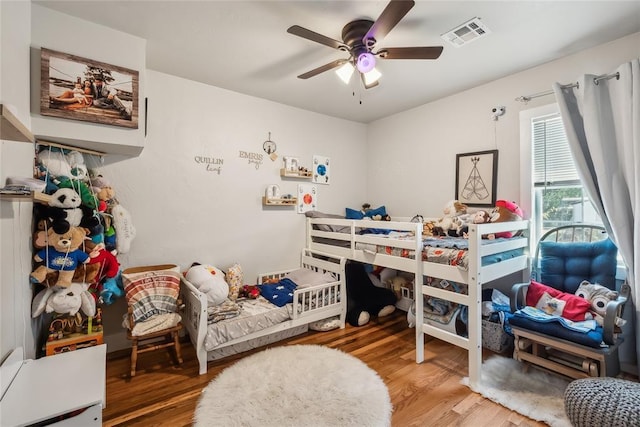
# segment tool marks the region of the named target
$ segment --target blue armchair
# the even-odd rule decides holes
[[[525,307],[527,289],[530,283],[513,285],[511,296],[511,309],[514,314],[509,321],[514,334],[514,358],[527,364],[531,364],[573,378],[615,376],[619,373],[618,348],[623,339],[615,321],[620,317],[630,290],[627,284],[623,284],[616,299],[602,301],[605,314],[601,325],[587,332],[570,329],[558,321],[540,321],[524,315],[520,310]],[[568,294],[574,294],[583,280],[602,285],[612,290],[616,290],[617,249],[602,227],[589,225],[573,225],[556,228],[548,232],[541,238],[533,260],[531,279]]]

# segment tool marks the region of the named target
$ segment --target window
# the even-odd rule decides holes
[[[525,210],[531,212],[533,245],[543,233],[552,228],[571,223],[603,223],[584,190],[577,172],[565,133],[561,117],[556,104],[521,112],[522,158],[521,162],[522,178],[522,198],[530,208]],[[529,161],[528,168],[525,162]]]

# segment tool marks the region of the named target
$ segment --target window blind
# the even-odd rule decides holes
[[[565,185],[581,183],[577,173],[573,158],[571,154],[561,118],[559,114],[555,114],[532,119],[533,153],[534,160],[533,165],[533,176],[534,186]]]

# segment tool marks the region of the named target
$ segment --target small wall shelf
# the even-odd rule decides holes
[[[284,168],[280,169],[280,176],[283,177],[289,178],[306,179],[311,179],[312,175],[312,171],[293,171]]]
[[[51,196],[40,192],[33,192],[30,194],[0,194],[0,201],[21,202],[36,202],[46,204],[51,200]]]
[[[262,198],[262,202],[263,206],[295,206],[297,203],[297,198],[286,198],[288,199],[280,198],[267,198],[263,196]]]
[[[23,125],[3,104],[0,104],[0,139],[9,141],[24,142],[29,142],[33,143],[35,139],[33,135],[28,128]]]

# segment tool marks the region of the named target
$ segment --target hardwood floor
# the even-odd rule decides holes
[[[392,425],[396,427],[413,426],[492,426],[544,426],[481,397],[459,382],[467,373],[467,351],[436,339],[425,337],[425,363],[415,364],[415,329],[407,329],[405,313],[399,312],[385,318],[379,323],[374,322],[359,328],[348,326],[344,329],[325,332],[311,332],[271,345],[318,344],[339,349],[361,359],[377,372],[388,386],[393,406]],[[135,378],[129,378],[129,355],[110,356],[107,365],[107,406],[103,412],[103,426],[189,426],[201,391],[218,373],[241,358],[263,349],[258,349],[208,364],[208,374],[200,376],[194,350],[189,341],[182,345],[184,363],[180,368],[173,366],[168,352],[161,350],[140,355],[138,361],[138,370]],[[238,410],[249,403],[238,397]]]

